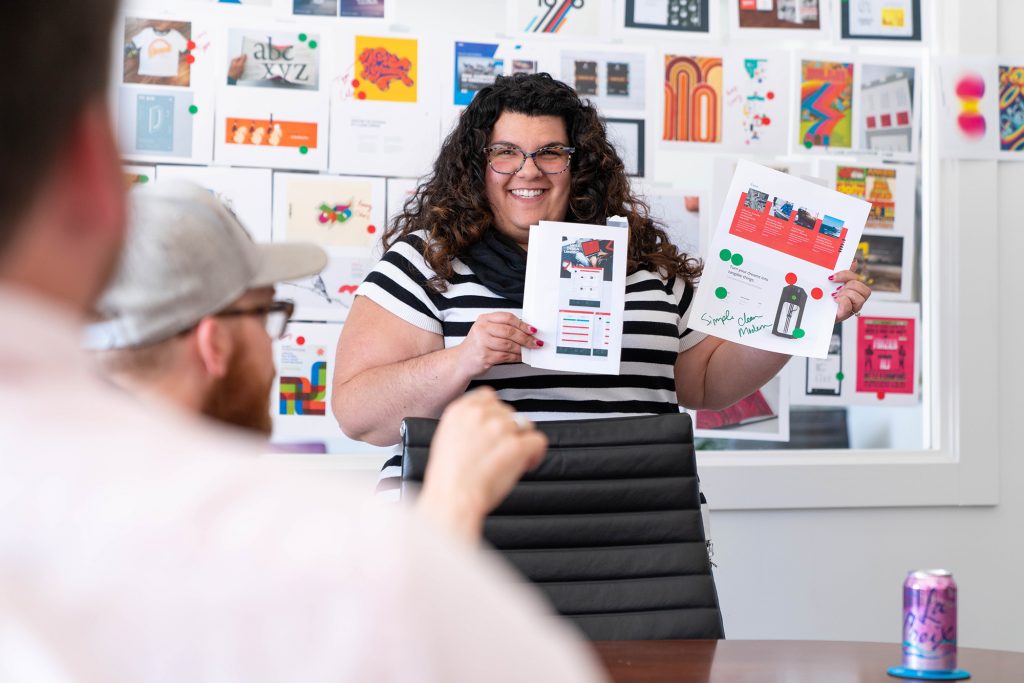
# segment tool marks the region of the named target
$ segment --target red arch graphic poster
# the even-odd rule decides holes
[[[697,57],[665,55],[665,99],[663,139],[667,141],[721,143],[722,99],[722,57]]]

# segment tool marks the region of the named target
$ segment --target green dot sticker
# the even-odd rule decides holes
[[[844,373],[840,372],[839,371],[836,375],[837,382],[838,381],[843,381],[845,377]]]
[[[737,253],[732,255],[731,259],[731,263],[735,266],[741,266],[744,261],[743,257]]]
[[[727,297],[728,293],[725,287],[718,287],[715,291],[716,298],[723,299]]]
[[[138,183],[140,184],[144,184],[148,183],[149,179],[150,178],[146,175],[140,175],[138,178]]]
[[[805,331],[801,328],[797,328],[793,330],[793,338],[798,339],[802,339],[805,335]]]
[[[299,41],[302,42],[306,42],[307,40],[307,34],[301,32],[298,36]]]
[[[315,49],[317,46],[317,41],[315,40],[310,40],[308,44],[308,48]]]
[[[194,105],[190,105],[188,109],[189,113],[194,115],[198,113],[198,108],[197,106],[193,104]]]
[[[813,147],[813,143],[809,140],[805,140],[803,144],[804,148],[810,149]]]
[[[300,153],[304,155],[308,153],[309,149],[307,146],[303,145],[298,148]]]
[[[722,249],[719,254],[721,261],[729,261],[732,256],[732,252],[728,249]]]

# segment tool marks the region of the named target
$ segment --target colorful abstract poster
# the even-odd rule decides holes
[[[876,393],[881,400],[888,394],[916,394],[916,319],[863,315],[857,321],[857,362],[856,391],[860,393]]]
[[[920,0],[844,0],[840,5],[840,34],[843,39],[918,41],[922,38],[921,28],[922,22]]]
[[[743,51],[726,55],[724,63],[723,143],[730,149],[756,154],[772,155],[785,153],[788,139],[788,127],[790,60],[788,53],[765,51],[756,53]]]
[[[799,145],[807,148],[820,147],[847,149],[852,148],[853,87],[854,69],[852,63],[809,60],[801,60],[800,91]]]
[[[960,57],[941,60],[939,64],[939,140],[938,151],[941,156],[949,158],[976,159],[999,159],[1001,137],[999,96],[1000,96],[998,63],[993,59]]]
[[[191,65],[197,60],[192,51],[197,47],[192,38],[192,22],[129,17],[125,19],[124,38],[123,83],[153,85],[164,85],[190,87]]]
[[[271,114],[268,118],[227,117],[225,122],[224,135],[224,142],[232,145],[261,146],[296,148],[303,154],[318,147],[318,125],[314,122],[275,120]]]
[[[205,188],[218,197],[236,216],[253,239],[258,242],[270,242],[272,237],[271,223],[272,211],[272,172],[268,169],[237,168],[173,165],[161,165],[156,168],[156,181],[185,180],[193,182]]]
[[[912,66],[861,64],[859,68],[861,73],[859,89],[859,124],[858,148],[874,152],[890,153],[894,156],[906,156],[916,151],[918,136],[917,121],[916,68]]]
[[[710,24],[710,13],[709,0],[625,0],[625,8],[624,27],[628,29],[639,29],[702,33],[708,33]]]
[[[579,95],[589,100],[604,114],[615,111],[632,112],[644,111],[646,106],[646,57],[645,53],[609,52],[597,50],[566,50],[561,53],[561,66],[562,80],[574,86]]]
[[[823,3],[818,0],[730,0],[731,8],[734,14],[736,27],[743,30],[767,30],[776,31],[781,29],[805,31],[819,31],[823,25]]]
[[[467,106],[479,90],[494,83],[497,76],[502,75],[504,68],[504,60],[495,56],[500,46],[496,43],[479,43],[455,42],[455,62],[453,104],[460,106]]]
[[[508,29],[511,34],[528,34],[532,36],[553,36],[583,38],[599,38],[607,32],[608,16],[612,3],[601,0],[507,0],[507,13]]]
[[[874,168],[858,166],[837,166],[835,172],[835,189],[845,194],[867,200],[872,204],[865,228],[877,230],[893,230],[897,224],[896,220],[899,212],[897,206],[897,171],[896,167]],[[911,202],[901,204],[903,211],[907,212],[903,222],[913,216],[914,208]]]
[[[789,440],[789,415],[790,401],[789,374],[784,370],[759,389],[722,410],[702,410],[690,411],[694,418],[694,437],[707,438],[749,440],[760,440],[784,442]]]
[[[321,442],[341,436],[340,428],[330,409],[332,392],[331,379],[333,374],[336,346],[342,328],[341,324],[290,322],[286,329],[284,337],[274,343],[274,352],[278,376],[274,383],[272,407],[273,429],[272,438],[273,442]]]
[[[872,288],[872,296],[880,296],[879,300],[890,298],[881,295],[902,295],[906,289],[909,294],[909,273],[903,272],[910,255],[905,245],[903,236],[891,235],[863,234],[856,255],[857,271],[862,280]]]
[[[355,40],[356,85],[353,81],[356,100],[417,103],[418,60],[418,41],[414,39],[356,35]]]
[[[320,59],[320,35],[315,33],[298,33],[274,31],[240,30],[232,29],[229,34],[228,49],[227,84],[252,87],[267,87],[287,89],[314,90],[319,89]]]
[[[283,169],[310,170],[325,170],[327,161],[326,136],[328,125],[326,92],[298,90],[283,95],[274,89],[258,88],[239,88],[223,85],[220,90],[215,143],[215,156],[218,164]]]
[[[1011,66],[999,65],[999,117],[1000,149],[1005,152],[1019,152],[1024,151],[1024,66]]]
[[[292,300],[296,306],[293,319],[305,321],[344,322],[354,301],[358,287],[376,263],[377,259],[365,252],[357,252],[350,250],[328,249],[329,258],[327,266],[317,275],[300,280],[279,283],[276,287],[278,297]]]
[[[325,247],[345,247],[366,249],[368,254],[379,238],[384,226],[386,185],[384,179],[380,178],[293,174],[278,173],[274,178],[274,241],[313,242]]]
[[[714,57],[665,55],[664,95],[664,118],[663,141],[717,143],[722,140],[722,106],[723,94],[722,57]]]
[[[621,158],[625,167],[626,175],[634,177],[641,177],[645,175],[646,167],[645,163],[646,159],[645,121],[643,119],[603,118],[608,138]]]

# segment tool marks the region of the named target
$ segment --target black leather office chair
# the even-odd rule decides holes
[[[703,532],[691,421],[687,414],[653,416],[536,423],[549,439],[549,453],[538,469],[527,474],[485,522],[484,537],[547,595],[556,610],[577,624],[592,640],[663,639],[723,639],[722,619]],[[403,497],[423,479],[436,420],[409,418],[403,423]]]

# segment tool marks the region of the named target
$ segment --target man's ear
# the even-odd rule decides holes
[[[196,350],[209,376],[219,379],[227,375],[232,355],[235,351],[235,346],[233,338],[223,321],[213,316],[203,317],[196,329]]]
[[[102,100],[97,100],[87,107],[77,121],[69,139],[66,154],[67,170],[74,181],[65,186],[73,194],[73,203],[90,221],[89,225],[92,229],[109,235],[120,241],[124,230],[125,218],[125,184],[120,164],[118,149],[111,126],[108,109]],[[79,220],[77,230],[81,229],[83,221]]]

